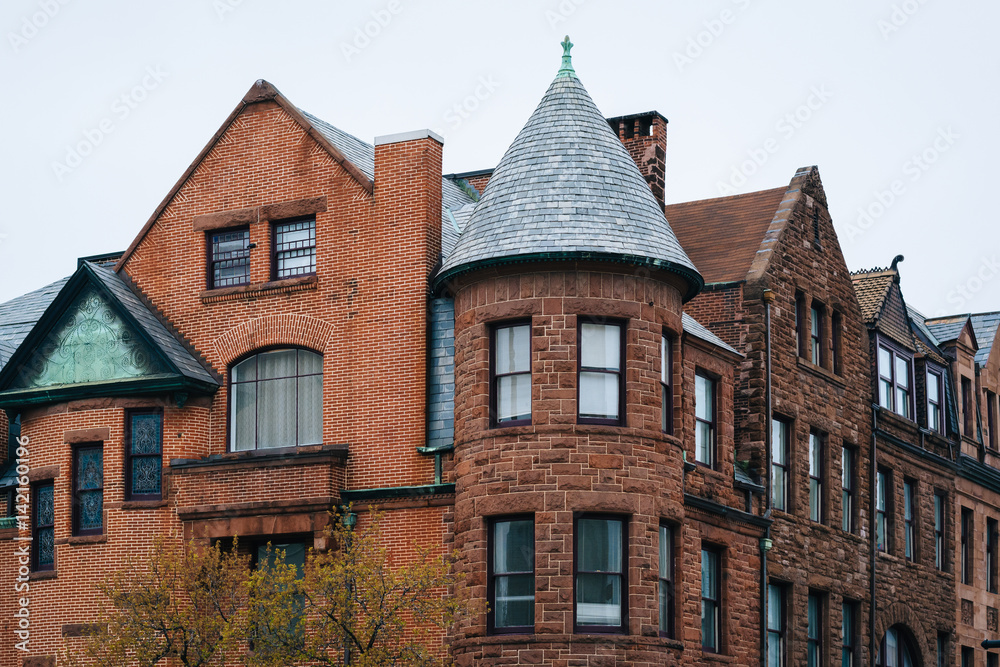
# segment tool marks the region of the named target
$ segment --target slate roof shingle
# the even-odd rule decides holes
[[[958,338],[969,319],[969,314],[964,314],[926,320],[926,327],[930,330],[937,340],[943,343],[955,340]]]
[[[985,366],[989,358],[993,344],[996,338],[997,331],[1000,326],[1000,311],[995,312],[972,314],[971,317],[973,328],[980,347],[975,356],[975,361],[981,366]]]
[[[682,328],[684,332],[738,355],[743,357],[746,356],[727,344],[687,313],[682,313]]]
[[[599,257],[663,267],[681,274],[689,282],[688,299],[702,287],[702,279],[677,240],[650,189],[632,159],[577,77],[557,75],[532,115],[500,161],[456,245],[436,278],[439,283],[481,262],[499,262],[519,257],[574,258]]]
[[[66,277],[43,287],[0,304],[0,371],[10,358],[16,349],[28,334],[36,322],[70,278]]]
[[[744,281],[767,230],[784,198],[787,188],[781,187],[752,193],[667,205],[665,211],[666,217],[679,242],[700,271],[707,284]]]

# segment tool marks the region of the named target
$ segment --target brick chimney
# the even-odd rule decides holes
[[[656,111],[642,113],[608,119],[610,127],[617,135],[634,160],[662,209],[665,204],[665,154],[667,143],[667,119]]]
[[[403,270],[418,266],[422,269],[419,279],[424,285],[440,259],[441,251],[442,177],[442,159],[443,139],[428,129],[375,138],[375,170],[374,193],[376,219],[385,237],[393,247],[393,254]]]

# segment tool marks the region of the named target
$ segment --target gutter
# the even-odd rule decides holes
[[[767,554],[772,545],[770,535],[772,492],[771,466],[772,458],[772,378],[771,355],[771,305],[775,299],[774,292],[766,288],[762,294],[765,312],[765,438],[764,485],[765,489],[764,500],[764,518],[768,520],[764,537],[760,542],[760,607],[761,611],[760,624],[761,667],[768,667],[767,637],[768,601],[768,573]]]
[[[876,533],[877,527],[873,524],[869,526],[870,548],[870,568],[871,566],[869,591],[870,599],[869,622],[869,654],[870,662],[874,664],[877,642],[876,635],[876,614],[877,610],[876,595],[876,560],[877,556],[876,545],[877,540]],[[869,478],[870,485],[869,508],[869,521],[874,522],[875,518],[873,513],[877,502],[876,476],[877,472],[877,457],[878,417],[880,408],[878,404],[872,402],[872,436]]]

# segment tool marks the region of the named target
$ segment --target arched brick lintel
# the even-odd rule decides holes
[[[911,635],[911,639],[915,642],[918,653],[918,667],[934,664],[926,635],[924,626],[919,617],[912,607],[900,602],[893,602],[884,609],[880,610],[876,615],[875,629],[876,633],[876,641],[880,642],[886,631],[893,626],[900,625],[906,627]]]
[[[323,353],[333,333],[333,325],[325,321],[299,314],[281,314],[252,319],[234,327],[215,339],[213,346],[222,368],[226,367],[239,358],[255,350],[266,347],[285,345],[306,347]]]

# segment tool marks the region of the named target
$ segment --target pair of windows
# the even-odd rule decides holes
[[[882,344],[878,345],[879,405],[905,418],[912,419],[912,379],[912,362],[910,357],[891,347]]]
[[[270,269],[271,280],[275,280],[313,274],[316,270],[316,240],[315,217],[277,222],[272,225]],[[255,247],[250,241],[250,228],[243,228],[212,232],[207,235],[209,264],[208,269],[209,289],[248,285],[250,281],[250,251]]]
[[[784,667],[789,664],[787,652],[788,641],[787,608],[790,586],[771,582],[768,587],[767,632],[767,664],[771,667]],[[825,663],[823,643],[825,620],[826,595],[818,591],[810,591],[808,595],[807,608],[807,619],[806,664],[810,667],[819,667]],[[846,600],[842,602],[841,629],[841,664],[846,667],[855,666],[858,646],[857,625],[857,604]]]
[[[124,465],[126,500],[158,500],[162,498],[162,413],[157,410],[136,410],[126,412]],[[72,515],[72,534],[76,536],[100,535],[104,533],[104,443],[86,443],[74,446],[72,453],[71,505]],[[32,530],[33,567],[38,571],[55,569],[54,533],[55,515],[54,481],[48,480],[33,485]]]
[[[624,425],[624,361],[623,350],[624,324],[582,322],[579,327],[578,390],[578,422],[585,423]],[[531,324],[527,321],[494,326],[491,344],[491,406],[493,426],[531,425]],[[717,412],[717,381],[700,370],[695,377],[695,461],[713,468],[716,464]],[[661,372],[662,430],[673,434],[673,339],[664,334],[661,338]]]
[[[626,559],[627,525],[624,518],[595,515],[583,515],[574,522],[574,615],[577,632],[625,632],[627,623],[627,580]],[[534,521],[532,517],[515,517],[495,520],[491,523],[488,571],[489,577],[488,590],[489,602],[488,623],[492,633],[534,633]]]
[[[625,632],[627,628],[627,522],[624,517],[597,515],[581,515],[574,524],[574,621],[577,632]],[[494,519],[490,525],[488,555],[488,626],[491,633],[533,633],[535,596],[534,521],[531,516]],[[661,636],[674,637],[675,581],[675,535],[672,527],[662,524],[659,529],[659,631]],[[721,609],[719,557],[717,550],[703,550],[702,621],[706,644],[717,648]]]

